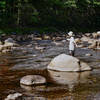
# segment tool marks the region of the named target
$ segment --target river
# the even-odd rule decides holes
[[[92,71],[89,71],[85,73],[85,78],[84,76],[84,72],[78,73],[70,73],[66,74],[65,72],[66,77],[63,78],[69,78],[68,75],[70,76],[71,74],[73,80],[67,79],[71,81],[66,85],[58,85],[49,81],[49,79],[47,76],[47,72],[46,68],[49,63],[50,63],[51,59],[58,55],[63,53],[68,54],[68,45],[66,42],[64,43],[60,41],[57,42],[62,43],[61,45],[56,45],[50,40],[37,40],[33,41],[26,41],[21,44],[21,46],[16,49],[11,53],[5,54],[1,54],[0,57],[0,100],[5,100],[3,99],[7,97],[7,95],[18,92],[23,94],[22,98],[17,100],[100,100],[100,51],[98,50],[93,50],[85,48],[76,48],[75,55],[75,56],[83,61],[87,62],[93,69]],[[48,83],[44,85],[38,86],[29,87],[21,85],[20,84],[20,80],[23,76],[27,75],[31,75],[32,74],[36,74],[43,75],[48,81]],[[85,56],[86,53],[90,53],[93,55],[91,56]],[[40,50],[36,49],[36,45],[37,46],[42,48],[42,50]]]

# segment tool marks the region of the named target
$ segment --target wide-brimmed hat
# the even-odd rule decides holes
[[[68,33],[69,36],[73,36],[73,32],[71,31],[69,32]]]

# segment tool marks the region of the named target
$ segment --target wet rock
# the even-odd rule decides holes
[[[61,42],[66,43],[66,40],[62,40]]]
[[[92,56],[92,54],[88,53],[86,54],[84,55],[86,56]]]
[[[82,44],[78,45],[77,47],[81,48],[86,47]]]
[[[45,47],[35,46],[35,49],[38,50],[42,50],[47,49]]]
[[[99,43],[98,41],[94,40],[94,42],[90,45],[87,47],[91,49],[96,49],[98,47]]]
[[[38,75],[26,75],[28,76],[23,76],[25,77],[21,78],[20,83],[26,85],[37,85],[46,83],[46,79],[42,76]]]
[[[0,40],[0,45],[2,45],[3,44]]]
[[[88,43],[92,44],[95,40],[94,39],[90,39],[89,38]]]
[[[17,98],[22,96],[22,94],[20,93],[13,93],[15,94],[10,94],[7,96],[8,97],[4,99],[6,100],[13,100],[17,99]]]
[[[89,37],[83,36],[81,39],[81,41],[89,41],[91,39]]]
[[[92,37],[95,39],[99,37],[100,35],[100,33],[98,32],[96,33],[92,33]]]
[[[21,41],[22,39],[22,37],[21,36],[17,36],[16,39],[17,41]]]
[[[43,38],[46,40],[49,40],[50,38],[50,36],[46,35],[45,34]]]
[[[97,32],[97,33],[100,38],[100,31]]]
[[[54,41],[53,44],[57,46],[62,46],[64,44],[62,42],[58,42]]]
[[[6,50],[2,50],[2,53],[10,53],[12,51],[8,49],[4,49]]]
[[[81,41],[81,39],[77,38],[75,40],[76,43],[80,43]]]
[[[4,50],[3,49],[3,45],[0,45],[0,51]]]
[[[15,41],[11,38],[9,38],[5,40],[4,43],[4,47],[6,48],[16,46],[14,47],[19,46],[16,42],[17,41]]]
[[[91,70],[91,69],[87,64],[82,62],[78,59],[74,57],[64,54],[60,54],[62,55],[59,55],[53,59],[50,63],[47,68],[52,70],[63,71],[80,71]],[[84,66],[85,64],[85,68]]]
[[[56,39],[57,41],[61,41],[62,39],[62,37],[57,36]]]
[[[34,40],[42,40],[42,38],[40,37],[34,37]]]
[[[4,42],[6,43],[10,42],[11,43],[15,43],[15,41],[11,38],[6,39]]]
[[[91,33],[85,33],[85,36],[90,37],[91,35]]]
[[[28,45],[26,46],[28,47],[32,47],[34,45],[30,44]]]
[[[18,47],[19,45],[11,38],[9,38],[5,40],[3,45],[0,45],[0,51],[1,53],[5,53],[12,52],[13,48],[12,50],[13,47]]]

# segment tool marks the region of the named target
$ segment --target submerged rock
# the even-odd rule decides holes
[[[42,76],[38,75],[26,75],[28,76],[24,76],[20,81],[21,84],[26,85],[34,85],[45,84],[46,83],[46,79]]]
[[[74,57],[64,54],[60,54],[62,55],[59,55],[52,60],[48,66],[47,69],[55,70],[60,71],[82,71],[91,70],[91,69],[86,63],[82,62],[78,59]]]
[[[20,93],[13,93],[15,94],[10,94],[7,96],[8,97],[4,99],[6,100],[16,100],[17,98],[22,96],[22,94]]]

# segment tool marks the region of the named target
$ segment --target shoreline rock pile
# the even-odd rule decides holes
[[[2,53],[6,53],[11,52],[13,47],[18,47],[19,45],[15,42],[17,41],[15,41],[11,38],[9,38],[5,40],[4,43],[4,45],[0,40],[0,52]]]

